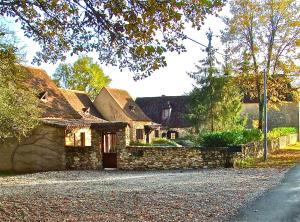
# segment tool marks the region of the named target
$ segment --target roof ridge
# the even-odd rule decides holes
[[[60,87],[58,88],[61,90],[67,91],[80,93],[87,94],[87,92],[80,90],[67,89]]]

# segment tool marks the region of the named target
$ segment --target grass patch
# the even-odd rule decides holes
[[[5,177],[12,176],[17,175],[11,172],[1,172],[0,170],[0,177]]]
[[[240,168],[288,168],[300,163],[300,143],[298,142],[297,144],[290,146],[286,147],[288,148],[278,150],[273,153],[269,154],[268,157],[267,161],[263,161],[263,158],[248,158],[245,160],[236,162],[236,166]]]

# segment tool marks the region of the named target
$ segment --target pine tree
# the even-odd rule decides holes
[[[195,72],[188,73],[190,77],[196,80],[196,85],[189,95],[189,111],[187,118],[194,126],[196,133],[200,132],[201,130],[210,131],[215,131],[231,129],[242,124],[241,113],[241,95],[238,89],[235,85],[233,79],[230,75],[230,65],[225,62],[222,70],[219,70],[217,66],[221,64],[216,58],[217,49],[212,46],[212,39],[213,35],[212,31],[207,32],[208,45],[204,51],[207,54],[205,59],[199,61]]]

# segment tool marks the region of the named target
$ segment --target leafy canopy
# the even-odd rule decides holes
[[[99,92],[103,87],[108,86],[111,80],[106,76],[101,68],[97,63],[93,62],[92,58],[85,56],[81,57],[79,59],[72,64],[66,64],[64,63],[59,65],[55,72],[53,76],[55,82],[60,86],[66,89],[71,89],[84,91],[88,93],[93,100],[97,96]]]
[[[253,98],[257,99],[259,106],[259,128],[262,129],[263,115],[263,75],[265,72],[268,77],[268,97],[271,105],[282,103],[288,97],[296,93],[291,86],[292,79],[291,75],[300,74],[300,69],[295,60],[300,59],[298,48],[300,40],[300,3],[296,0],[268,0],[264,1],[256,0],[232,0],[230,6],[232,17],[224,19],[227,27],[223,34],[223,42],[230,46],[230,61],[239,76],[237,79],[245,94]]]
[[[18,55],[19,51],[13,44],[12,37],[11,38],[12,33],[7,30],[3,25],[0,25],[0,91],[0,140],[8,138],[20,138],[27,135],[34,128],[38,125],[39,109],[37,108],[38,102],[36,95],[22,84],[26,76],[22,66],[16,64],[20,62],[20,59]]]
[[[38,42],[42,48],[35,58],[35,62],[54,62],[65,59],[68,52],[79,54],[83,52],[92,52],[96,51],[98,53],[100,62],[119,66],[120,69],[127,68],[136,74],[135,79],[142,78],[149,76],[155,70],[166,65],[166,60],[163,54],[167,51],[175,51],[179,53],[186,50],[180,40],[185,38],[182,34],[186,24],[189,23],[194,27],[199,29],[206,15],[213,13],[222,6],[225,0],[171,0],[167,1],[163,0],[112,0],[108,1],[98,0],[56,0],[40,1],[30,0],[26,1],[20,0],[2,0],[0,3],[0,15],[12,17],[21,22],[25,35]]]

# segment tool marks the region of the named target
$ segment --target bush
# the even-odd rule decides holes
[[[170,146],[178,146],[178,144],[176,142],[169,140],[165,138],[157,138],[152,141],[152,145],[160,146],[158,145],[167,146],[165,145]]]
[[[136,141],[131,141],[130,144],[132,146],[149,146],[152,144],[144,143],[146,142]]]
[[[243,143],[245,144],[251,142],[257,141],[261,141],[263,139],[263,135],[261,131],[258,129],[246,129],[242,130],[242,131],[244,139]]]
[[[230,145],[241,144],[243,140],[243,136],[241,132],[239,131],[225,131],[223,132],[213,132],[202,135],[201,140],[201,145],[207,147],[226,147]]]
[[[250,142],[263,140],[262,139],[262,132],[256,129],[244,129],[242,130],[233,130],[229,131],[217,132],[206,133],[200,136],[198,140],[201,145],[207,147],[228,147],[226,146],[245,144]]]
[[[282,136],[288,136],[286,135],[297,133],[297,132],[296,128],[292,127],[277,127],[279,128],[275,128],[268,132],[268,138],[273,139],[278,138]]]
[[[195,143],[188,139],[177,139],[173,140],[173,141],[180,145],[187,147],[192,147],[196,146]]]

